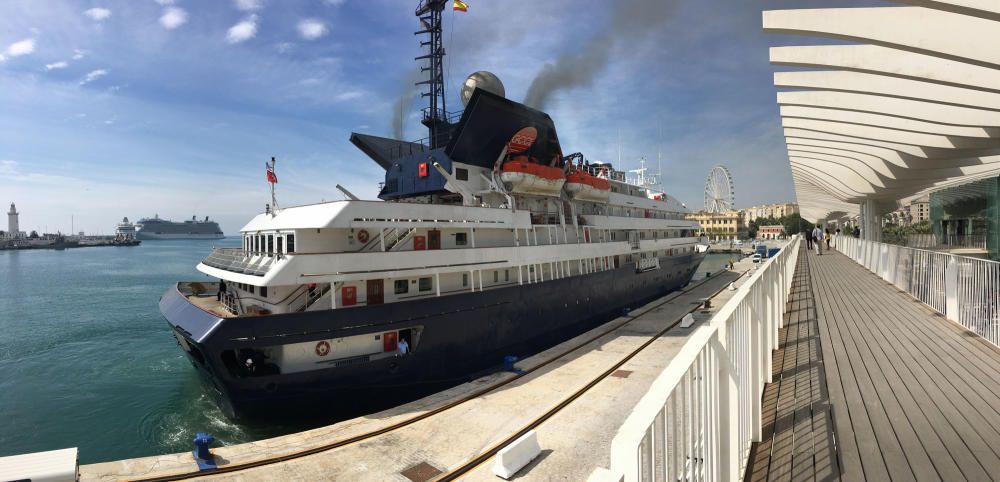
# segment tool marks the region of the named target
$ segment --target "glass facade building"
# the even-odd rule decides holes
[[[930,219],[933,232],[941,245],[955,248],[982,249],[990,259],[1000,260],[1000,177],[993,177],[937,191],[930,195]]]

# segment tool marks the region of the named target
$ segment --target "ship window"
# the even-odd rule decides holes
[[[266,286],[262,286],[261,288],[260,286],[260,296],[265,298],[268,296],[267,292],[267,288]]]
[[[467,287],[468,285],[468,273],[463,273],[462,276],[462,287]]]
[[[272,235],[268,235],[267,238],[267,252],[269,253],[273,253],[274,251],[274,236]]]
[[[395,294],[404,294],[408,292],[408,284],[407,280],[396,280],[394,283],[395,290]]]
[[[463,168],[456,168],[455,175],[456,179],[458,180],[467,181],[468,179],[468,170]]]
[[[509,270],[505,270],[505,282],[509,282],[510,280],[510,274]]]
[[[463,246],[467,245],[467,233],[456,233],[455,236],[455,242],[456,246]]]
[[[282,252],[282,237],[278,235],[276,242],[276,252],[279,254],[283,253]]]
[[[418,283],[419,291],[423,292],[424,291],[430,291],[432,288],[432,278],[428,277],[420,278]]]
[[[499,273],[498,271],[494,271],[493,274],[494,275],[493,278],[494,283],[498,283],[499,281]]]
[[[291,253],[295,252],[295,235],[293,234],[288,234],[286,237],[286,244],[287,252]]]

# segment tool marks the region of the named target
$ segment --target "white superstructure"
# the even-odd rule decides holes
[[[274,313],[340,308],[486,290],[497,287],[559,279],[632,265],[642,270],[659,268],[659,259],[696,252],[698,223],[683,218],[688,211],[675,198],[612,178],[607,202],[581,202],[541,196],[514,196],[520,208],[371,201],[339,201],[286,208],[258,215],[241,229],[242,248],[218,249],[197,267],[201,272],[226,281],[233,295],[229,305],[233,315],[263,311]],[[466,182],[456,191],[471,191],[475,182]],[[309,285],[312,296],[303,295]]]

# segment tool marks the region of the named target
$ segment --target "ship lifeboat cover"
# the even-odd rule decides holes
[[[576,170],[567,175],[564,188],[571,197],[578,200],[587,201],[605,202],[609,199],[610,187],[610,182],[606,179],[594,176],[587,172],[582,170]]]

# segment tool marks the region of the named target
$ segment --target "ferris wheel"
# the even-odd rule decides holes
[[[733,179],[728,169],[722,165],[715,165],[707,176],[705,186],[705,201],[704,208],[707,213],[722,213],[734,208],[735,204],[735,191]]]

